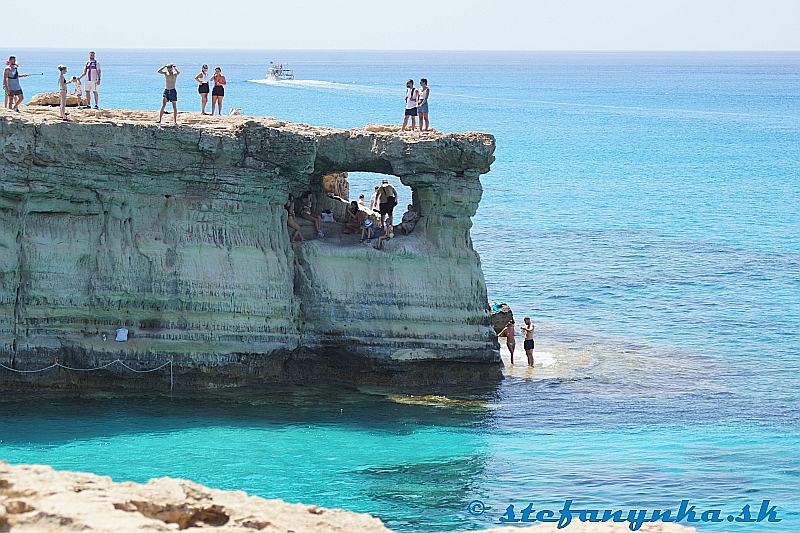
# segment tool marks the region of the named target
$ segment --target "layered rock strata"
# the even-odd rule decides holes
[[[152,369],[170,360],[175,388],[238,386],[271,382],[327,382],[434,385],[484,381],[499,375],[499,354],[489,319],[484,278],[470,238],[471,221],[483,193],[479,179],[493,161],[494,138],[480,133],[411,135],[392,132],[313,127],[266,118],[181,115],[179,127],[154,125],[154,112],[74,110],[71,123],[60,123],[51,109],[27,108],[22,114],[0,111],[0,363],[17,370],[39,369],[55,362],[75,368],[98,367],[118,359],[135,369]],[[323,176],[352,170],[394,175],[413,190],[413,200],[424,216],[411,236],[390,241],[383,253],[336,237],[338,224],[329,225],[330,238],[290,245],[287,229],[286,197],[312,190],[319,205],[324,204]],[[169,382],[167,369],[139,375],[113,365],[102,371],[80,373],[60,368],[24,375],[0,368],[0,384],[29,383],[50,386],[131,386],[148,388]],[[118,326],[130,329],[129,342],[112,342]]]

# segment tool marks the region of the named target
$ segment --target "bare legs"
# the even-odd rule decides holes
[[[23,95],[18,95],[14,96],[11,96],[9,102],[9,107],[15,111],[19,111],[18,106],[19,108],[20,103],[23,101],[24,97]]]
[[[218,114],[221,115],[222,113],[222,108],[223,96],[212,96],[212,111],[211,115],[215,114],[214,113],[215,106],[216,106],[218,110]]]
[[[411,120],[411,131],[415,131],[416,129],[416,118],[417,117],[413,116],[405,115],[402,127],[402,131],[406,131],[407,129],[407,125],[409,117]]]
[[[98,92],[96,91],[92,91],[86,90],[85,93],[85,100],[86,100],[85,104],[87,107],[91,107],[91,95],[94,94],[95,106],[95,107],[99,107],[99,101]]]
[[[201,93],[201,97],[202,113],[203,115],[207,115],[206,111],[206,107],[208,102],[208,94],[206,93]]]
[[[534,366],[533,349],[527,349],[525,350],[529,368]]]
[[[429,124],[428,113],[419,113],[419,121],[420,131],[428,131],[429,127]],[[423,125],[424,122],[424,127]]]
[[[515,342],[508,342],[507,340],[507,347],[509,351],[511,364],[513,366],[514,362]]]
[[[164,113],[167,102],[166,96],[162,100],[162,105],[159,114],[159,118],[158,123],[160,124],[163,118]],[[177,102],[173,100],[172,104],[173,110],[173,121],[177,126],[177,113],[178,115],[177,106]]]

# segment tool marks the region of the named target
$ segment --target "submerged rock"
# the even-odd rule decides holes
[[[484,382],[501,376],[497,340],[490,325],[484,277],[470,238],[471,219],[483,194],[479,177],[493,161],[494,137],[483,133],[419,134],[326,128],[253,117],[210,117],[189,113],[179,115],[180,126],[156,126],[153,112],[74,110],[71,123],[60,123],[51,109],[28,107],[20,114],[0,111],[0,363],[18,370],[40,369],[57,362],[75,369],[110,365],[99,372],[76,372],[57,367],[37,374],[19,374],[0,368],[1,386],[118,387],[197,389],[281,382],[319,382],[433,386]],[[424,216],[411,236],[393,238],[382,252],[352,244],[338,235],[339,223],[327,225],[328,238],[291,245],[283,205],[289,195],[312,191],[318,204],[324,205],[323,176],[352,171],[392,174],[412,189],[413,201]],[[128,342],[112,342],[119,326],[130,330]],[[159,371],[136,374],[113,361],[119,359],[132,369]]]

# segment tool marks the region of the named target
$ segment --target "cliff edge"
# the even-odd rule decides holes
[[[60,122],[53,110],[29,108],[20,114],[0,110],[0,365],[0,387],[21,384],[54,387],[162,387],[171,384],[182,389],[252,385],[270,382],[440,385],[481,382],[499,377],[500,358],[489,318],[484,278],[470,238],[471,221],[483,193],[479,178],[493,162],[494,138],[487,134],[398,133],[374,127],[348,130],[294,124],[270,118],[204,116],[184,112],[179,126],[156,126],[153,112],[71,110],[72,123]],[[290,245],[284,202],[309,190],[324,204],[323,177],[333,172],[363,171],[394,175],[412,189],[413,201],[424,216],[411,236],[393,239],[382,252],[329,238]],[[136,370],[152,369],[169,362],[169,368],[141,375],[114,364],[96,372],[77,372],[58,367],[44,372],[24,374],[10,370],[36,370],[55,363],[74,368],[102,367],[117,359]],[[113,342],[115,328],[129,328],[129,342]]]

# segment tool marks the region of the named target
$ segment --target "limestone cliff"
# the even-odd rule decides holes
[[[0,111],[0,363],[16,369],[37,369],[57,361],[72,367],[96,367],[118,358],[141,370],[172,360],[176,387],[233,386],[275,381],[436,384],[479,381],[499,374],[499,353],[489,319],[484,279],[470,239],[471,220],[482,194],[479,178],[493,161],[494,138],[481,133],[413,135],[364,129],[345,130],[286,123],[270,118],[181,116],[179,127],[154,125],[154,112],[72,110],[72,123],[60,123],[52,110],[29,108],[20,114]],[[412,189],[414,202],[425,216],[411,236],[392,240],[383,252],[355,245],[340,237],[289,244],[284,205],[289,195],[311,190],[322,205],[322,177],[332,172],[366,171],[394,175]],[[108,373],[77,373],[59,369],[25,376],[0,368],[0,385],[22,381],[51,386],[110,385]],[[162,371],[149,375],[121,374],[112,384],[152,387],[155,380],[167,380]],[[127,343],[113,343],[113,331],[122,325],[132,332]]]

